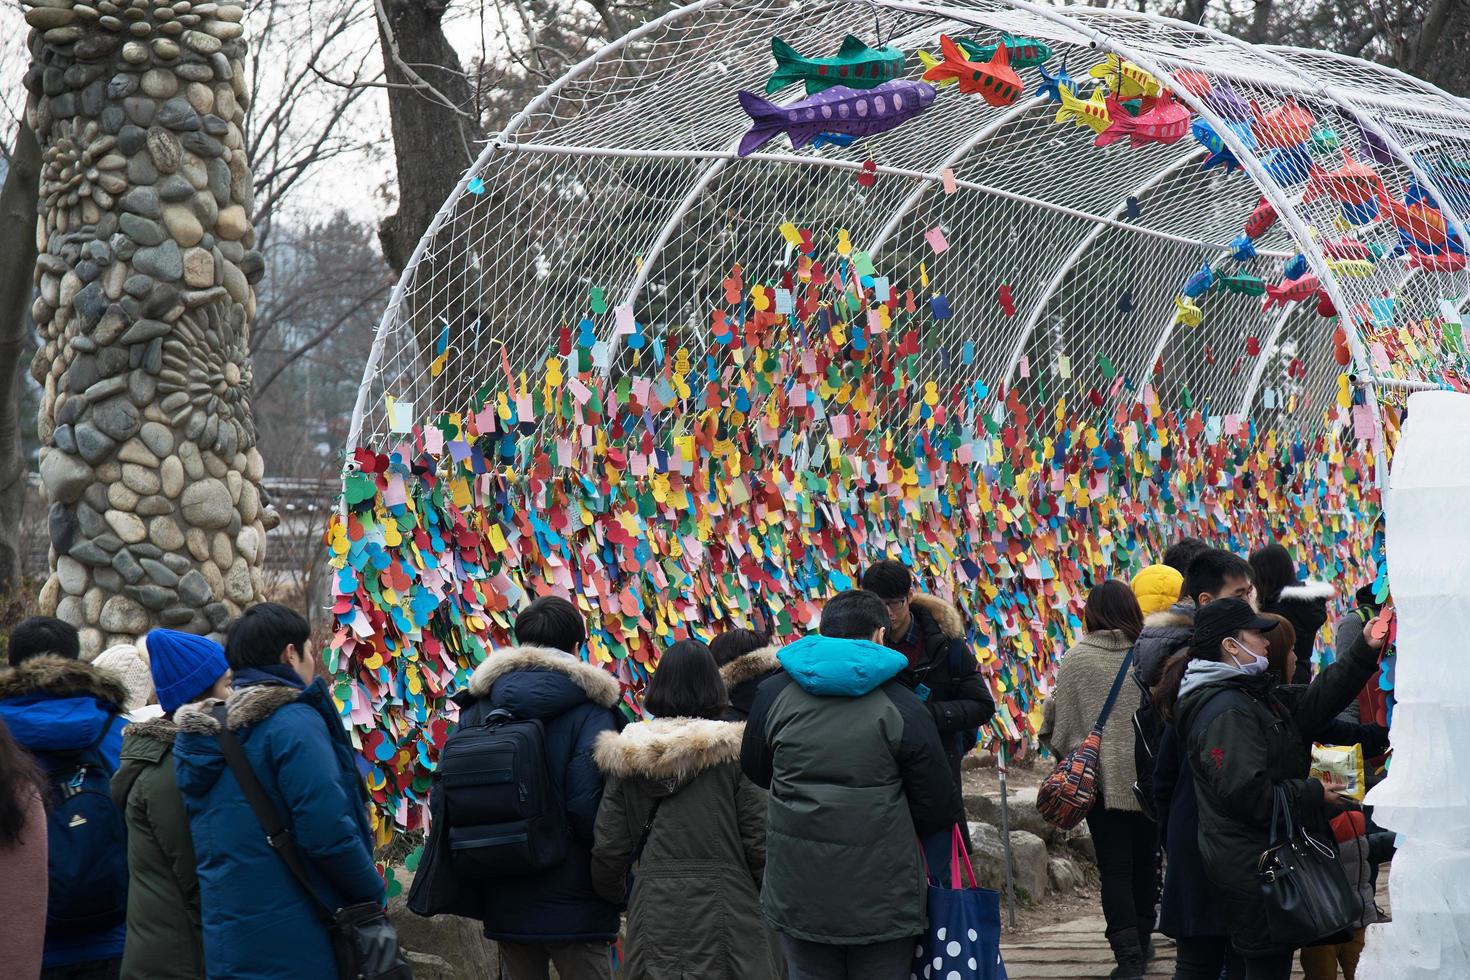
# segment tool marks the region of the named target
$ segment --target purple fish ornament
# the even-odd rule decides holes
[[[1202,100],[1209,110],[1228,122],[1248,122],[1253,118],[1249,104],[1225,81],[1215,84]]]
[[[795,149],[811,143],[819,134],[835,134],[860,138],[888,131],[925,111],[934,101],[937,89],[922,82],[900,79],[888,82],[866,91],[836,86],[789,105],[776,105],[748,91],[738,92],[740,104],[752,119],[753,125],[740,142],[737,154],[742,157],[749,155],[784,131]]]

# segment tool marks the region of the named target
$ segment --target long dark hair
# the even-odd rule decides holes
[[[1296,583],[1297,573],[1295,563],[1288,551],[1279,543],[1271,543],[1251,553],[1248,559],[1261,608],[1266,609],[1276,604],[1283,589]]]
[[[709,648],[699,640],[685,640],[674,644],[664,652],[650,678],[644,703],[648,711],[657,717],[690,717],[719,719],[728,705],[727,691]]]
[[[0,720],[0,849],[16,846],[25,828],[32,794],[39,795],[43,802],[47,801],[48,783],[32,756],[15,740],[4,723]]]
[[[1143,616],[1137,600],[1129,586],[1117,579],[1109,579],[1095,586],[1088,595],[1084,611],[1084,623],[1088,632],[1115,630],[1123,632],[1130,642],[1136,641],[1143,628]]]

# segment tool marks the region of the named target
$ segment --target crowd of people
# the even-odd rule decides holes
[[[80,659],[76,629],[54,618],[36,617],[19,622],[9,635],[8,668],[0,671],[0,888],[0,958],[5,976],[25,980],[199,980],[203,978],[334,978],[338,971],[327,928],[276,853],[221,753],[220,724],[234,732],[256,776],[308,864],[318,896],[332,908],[384,898],[384,883],[374,863],[365,789],[358,762],[311,650],[308,622],[288,607],[263,602],[232,623],[225,646],[188,633],[156,628],[137,643],[109,649],[90,663]]]
[[[1370,773],[1388,749],[1387,729],[1373,722],[1383,701],[1376,674],[1385,630],[1364,628],[1382,612],[1369,587],[1357,592],[1358,606],[1336,625],[1335,655],[1322,670],[1313,670],[1315,638],[1327,620],[1331,586],[1302,580],[1288,551],[1274,542],[1244,557],[1185,538],[1125,585],[1115,580],[1098,584],[1086,599],[1083,637],[1063,656],[1039,737],[1060,758],[1087,738],[1116,676],[1131,675],[1103,727],[1096,799],[1086,819],[1097,854],[1106,934],[1117,963],[1114,978],[1141,978],[1154,955],[1155,930],[1175,940],[1177,980],[1287,980],[1298,952],[1274,943],[1257,868],[1271,845],[1278,806],[1318,841],[1333,842],[1363,911],[1352,927],[1300,950],[1300,962],[1308,980],[1353,979],[1366,926],[1380,919],[1373,892],[1377,866],[1392,855],[1392,835],[1377,829],[1337,779],[1312,777],[1312,744],[1362,745]]]
[[[555,595],[536,598],[514,620],[515,645],[492,652],[455,699],[459,722],[443,748],[431,801],[432,827],[408,902],[421,915],[448,912],[480,920],[509,980],[648,978],[895,980],[909,976],[932,882],[946,879],[955,829],[968,841],[960,763],[996,710],[959,607],[918,590],[906,564],[884,559],[863,570],[859,587],[826,600],[817,632],[782,646],[749,629],[666,648],[643,696],[643,721],[625,723],[618,680],[583,659],[587,628],[575,605]],[[164,628],[84,663],[73,628],[53,618],[30,618],[13,629],[0,686],[0,940],[8,976],[54,980],[336,977],[331,939],[316,910],[382,900],[361,769],[311,650],[307,621],[289,608],[264,602],[231,623],[225,645]],[[1142,978],[1160,930],[1176,942],[1180,980],[1288,978],[1295,952],[1266,945],[1255,863],[1270,842],[1273,801],[1338,849],[1365,910],[1360,926],[1301,952],[1310,980],[1352,975],[1364,925],[1374,920],[1373,878],[1392,845],[1333,780],[1310,777],[1312,743],[1361,744],[1370,758],[1388,749],[1370,684],[1384,639],[1371,596],[1337,627],[1336,658],[1314,671],[1311,654],[1331,590],[1300,581],[1288,552],[1271,544],[1246,559],[1187,538],[1129,581],[1101,581],[1086,598],[1081,639],[1063,656],[1039,737],[1059,759],[1081,744],[1104,713],[1095,800],[1086,818],[1095,846],[1115,978]],[[237,778],[230,732],[306,863],[308,888],[296,880]]]

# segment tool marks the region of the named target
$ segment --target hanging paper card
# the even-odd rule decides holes
[[[936,255],[945,252],[949,247],[946,237],[941,227],[935,226],[925,233],[925,238],[931,249]]]
[[[1018,360],[1018,373],[1021,378],[1030,378],[1030,372],[1029,357],[1024,355]]]
[[[413,403],[409,401],[396,400],[390,395],[385,395],[385,401],[390,423],[390,430],[396,434],[406,434],[412,430],[413,422]]]
[[[949,303],[946,297],[942,293],[932,297],[930,301],[931,311],[935,319],[947,319],[951,317],[951,311]]]
[[[1056,360],[1056,370],[1059,377],[1063,379],[1070,379],[1072,375],[1072,371],[1070,359],[1066,354],[1058,354]]]
[[[616,308],[616,333],[620,335],[628,335],[634,333],[636,328],[632,307],[626,303]]]
[[[1355,439],[1359,441],[1368,441],[1374,438],[1374,426],[1372,413],[1368,406],[1363,404],[1353,406],[1352,416]]]
[[[953,194],[957,191],[957,184],[952,168],[946,167],[941,169],[940,176],[943,190],[946,195]]]
[[[792,315],[795,311],[794,300],[792,291],[778,287],[775,291],[775,313],[783,315]]]

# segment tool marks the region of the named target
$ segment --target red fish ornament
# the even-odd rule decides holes
[[[1012,104],[1023,90],[1020,78],[1011,67],[1008,51],[1004,44],[997,46],[994,56],[987,62],[972,62],[954,41],[946,35],[940,35],[942,59],[936,60],[930,55],[921,53],[921,59],[927,67],[922,77],[926,81],[942,84],[954,80],[963,94],[980,94],[991,106],[1004,106]]]
[[[1127,137],[1134,148],[1152,143],[1169,144],[1177,142],[1189,131],[1191,114],[1188,108],[1174,101],[1171,90],[1165,89],[1148,110],[1134,118],[1114,97],[1108,100],[1111,124],[1095,138],[1095,145],[1100,148]]]
[[[1293,280],[1284,280],[1278,284],[1267,286],[1267,295],[1262,310],[1269,310],[1274,306],[1285,306],[1289,303],[1302,301],[1314,295],[1319,289],[1319,281],[1315,275],[1308,274]]]

